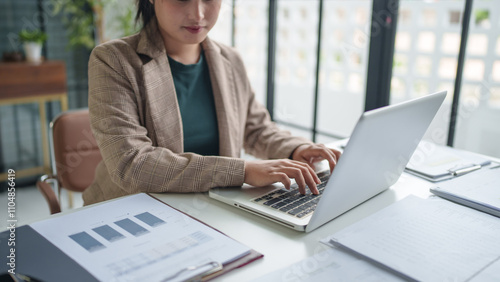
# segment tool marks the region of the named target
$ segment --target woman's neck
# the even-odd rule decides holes
[[[172,46],[167,44],[165,45],[168,56],[175,60],[186,65],[192,64],[196,64],[199,60],[201,51],[201,44],[190,44],[176,45]]]

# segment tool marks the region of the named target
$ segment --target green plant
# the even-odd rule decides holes
[[[47,40],[47,34],[38,29],[34,29],[36,30],[23,30],[19,32],[19,38],[21,42],[33,42],[37,43],[42,44]]]
[[[131,34],[135,32],[134,25],[134,20],[133,1],[113,0],[51,0],[54,8],[53,15],[61,14],[63,23],[67,31],[69,42],[69,47],[72,48],[80,46],[91,49],[98,43],[104,42],[104,28],[110,29],[110,26],[105,26],[104,21],[104,10],[109,9],[114,11],[116,15],[112,20],[118,23],[118,34],[122,36]],[[117,7],[124,7],[124,9],[117,9]]]
[[[95,45],[94,34],[95,27],[93,7],[97,1],[87,0],[52,0],[54,7],[53,13],[56,15],[60,13],[62,14],[62,21],[67,31],[69,39],[69,47],[75,47],[82,46],[88,49],[92,49]]]
[[[133,8],[129,7],[127,7],[122,15],[118,16],[117,19],[118,21],[123,34],[121,35],[126,36],[131,35],[137,32],[137,28],[134,23],[135,12]]]
[[[475,11],[475,23],[478,24],[479,24],[485,21],[489,20],[490,16],[489,11],[487,10],[479,10]]]

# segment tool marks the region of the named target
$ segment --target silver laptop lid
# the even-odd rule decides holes
[[[410,158],[444,100],[446,96],[446,90],[420,98],[366,112],[361,116],[335,168],[312,217],[306,228],[306,232],[311,231],[390,187],[398,180]]]

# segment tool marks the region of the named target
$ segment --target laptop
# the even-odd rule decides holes
[[[331,175],[326,171],[318,175],[324,182],[318,186],[321,195],[312,195],[309,190],[306,195],[301,195],[296,191],[287,190],[279,183],[263,187],[253,187],[248,185],[232,188],[214,188],[209,191],[210,197],[290,228],[301,231],[310,232],[387,189],[398,180],[414,151],[421,140],[445,98],[446,90],[419,98],[365,112],[360,117]]]

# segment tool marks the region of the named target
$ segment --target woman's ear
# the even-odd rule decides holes
[[[154,4],[154,0],[149,0],[149,1],[153,6]]]

